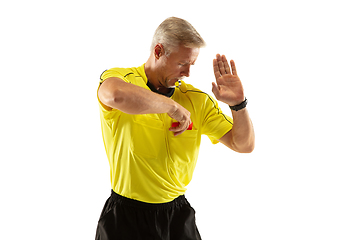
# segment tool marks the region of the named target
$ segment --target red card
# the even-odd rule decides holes
[[[172,127],[176,127],[180,125],[180,123],[178,122],[173,122],[172,125]],[[193,124],[192,122],[188,127],[187,130],[192,130]]]

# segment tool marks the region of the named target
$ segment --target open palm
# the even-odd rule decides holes
[[[212,90],[215,96],[218,100],[223,102],[231,106],[237,105],[241,103],[245,99],[243,87],[240,79],[237,74],[234,60],[230,60],[231,70],[229,65],[225,56],[223,55],[217,54],[215,59],[213,61],[214,74],[216,79],[216,83],[212,83],[213,87]]]

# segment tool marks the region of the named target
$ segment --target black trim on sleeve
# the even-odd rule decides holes
[[[135,74],[132,72],[131,72],[127,74],[123,77],[125,78],[129,75],[131,74]]]
[[[102,80],[102,76],[107,70],[107,69],[103,71],[100,76],[100,81],[101,79],[100,84],[102,84],[103,78]]]
[[[220,113],[220,108],[218,107],[216,107],[216,103],[214,101],[210,96],[210,95],[204,92],[195,90],[190,90],[182,91],[180,87],[177,88],[179,89],[181,93],[193,92],[196,93],[205,94],[208,98],[213,104],[214,107],[217,111],[217,113],[222,115],[226,121],[230,123],[232,125],[234,124],[228,119],[227,118],[225,114],[221,112]]]

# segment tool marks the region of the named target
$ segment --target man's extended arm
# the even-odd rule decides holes
[[[243,87],[239,77],[237,75],[236,69],[234,60],[230,61],[231,69],[224,55],[222,57],[218,54],[213,62],[214,72],[217,84],[213,83],[213,93],[217,99],[231,106],[237,105],[244,101],[245,99]],[[253,126],[248,112],[246,108],[236,111],[232,110],[233,120],[233,128],[220,139],[219,141],[233,150],[242,153],[249,153],[253,151],[255,144],[255,136]]]
[[[114,108],[128,114],[146,114],[167,113],[172,118],[179,122],[179,126],[170,128],[169,130],[173,131],[175,135],[179,135],[186,130],[191,122],[190,117],[190,112],[180,105],[171,99],[135,85],[128,83],[117,77],[110,77],[103,82],[99,88],[98,92],[98,96],[101,103],[109,108],[109,109]]]

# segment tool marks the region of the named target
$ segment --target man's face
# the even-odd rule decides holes
[[[189,77],[190,73],[190,68],[195,62],[199,54],[200,50],[199,48],[187,48],[183,46],[179,46],[177,50],[172,51],[169,56],[162,55],[159,60],[160,68],[158,81],[161,88],[174,88],[177,81],[185,77]]]

